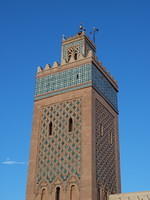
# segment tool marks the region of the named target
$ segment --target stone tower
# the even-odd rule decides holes
[[[72,37],[62,40],[61,64],[55,63],[51,67],[48,63],[44,69],[38,67],[36,79],[36,87],[34,107],[34,112],[30,159],[26,200],[106,200],[109,194],[120,193],[120,187],[119,147],[118,140],[118,120],[117,97],[118,87],[116,82],[109,74],[98,60],[96,56],[96,48],[94,43],[86,36],[83,31]]]

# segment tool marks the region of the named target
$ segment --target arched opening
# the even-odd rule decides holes
[[[70,200],[71,200],[75,199],[72,197],[74,197],[75,189],[75,185],[72,185],[71,187],[70,196]]]
[[[100,136],[103,136],[104,134],[104,130],[102,122],[100,125]]]
[[[100,200],[100,188],[98,188],[97,191],[97,200]]]
[[[107,190],[104,190],[104,198],[102,199],[107,200],[108,196],[108,194]]]
[[[73,126],[73,122],[72,118],[69,118],[69,128],[68,126],[69,132],[72,132]]]
[[[55,200],[60,200],[60,187],[56,187]]]
[[[69,54],[68,57],[68,62],[69,62],[71,58],[71,54]]]
[[[71,48],[70,47],[67,51],[67,58],[68,62],[69,62],[73,54],[73,49]]]
[[[110,143],[112,146],[113,142],[113,134],[111,130],[110,135]]]
[[[78,56],[77,52],[75,52],[74,55],[74,59],[77,60]]]
[[[42,189],[41,198],[41,200],[46,200],[45,195],[46,197],[46,189]]]
[[[50,122],[49,125],[49,136],[53,135],[52,134],[52,122]]]
[[[78,200],[79,198],[78,190],[76,186],[77,185],[72,185],[70,189],[70,200]]]

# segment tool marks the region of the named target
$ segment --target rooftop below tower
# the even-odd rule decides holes
[[[150,191],[145,191],[143,192],[132,192],[126,193],[114,194],[109,196],[109,200],[149,200],[150,198]]]

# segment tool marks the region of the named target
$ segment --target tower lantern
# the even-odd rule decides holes
[[[86,36],[84,32],[80,32],[75,36],[62,41],[62,48],[61,63],[64,64],[69,63],[80,60],[84,59],[88,54],[91,51],[94,55],[96,51],[96,49],[95,44]]]

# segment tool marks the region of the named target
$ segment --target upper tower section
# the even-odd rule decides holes
[[[74,36],[66,39],[64,38],[62,42],[61,63],[56,62],[51,66],[50,64],[46,64],[44,68],[38,66],[38,69],[36,78],[36,82],[35,101],[40,100],[64,93],[88,87],[94,88],[117,112],[117,97],[118,87],[116,82],[112,76],[107,72],[105,67],[103,67],[101,62],[98,59],[96,55],[96,47],[94,42],[89,39],[85,32],[82,31]]]
[[[78,34],[73,37],[70,37],[66,39],[64,38],[63,37],[62,46],[61,63],[62,65],[78,61],[79,60],[81,60],[87,57],[90,52],[93,55],[95,55],[96,51],[96,48],[94,43],[86,36],[84,32],[79,32]]]

